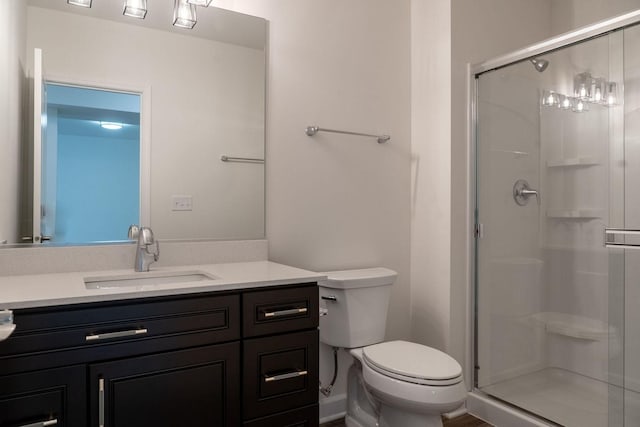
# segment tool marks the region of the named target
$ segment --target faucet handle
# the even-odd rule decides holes
[[[138,238],[140,229],[138,225],[134,224],[133,224],[129,226],[128,233],[128,239],[131,240],[137,240]]]
[[[141,227],[139,233],[139,240],[140,244],[149,245],[153,244],[155,240],[154,237],[153,231],[148,227]]]
[[[159,241],[157,240],[155,240],[156,248],[155,252],[153,253],[154,261],[158,261],[160,253],[159,245]]]

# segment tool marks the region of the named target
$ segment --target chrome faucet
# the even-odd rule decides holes
[[[129,240],[133,240],[137,239],[136,255],[134,268],[136,272],[141,272],[148,271],[151,264],[159,260],[159,242],[154,237],[153,231],[148,227],[139,227],[136,225],[130,225],[128,233]],[[150,250],[155,244],[155,250]]]

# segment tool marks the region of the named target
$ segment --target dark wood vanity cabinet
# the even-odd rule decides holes
[[[311,405],[304,413],[303,417],[309,417],[309,411],[314,411],[317,415],[318,389],[318,371],[319,337],[317,328],[319,312],[317,286],[309,286],[275,290],[248,292],[243,295],[243,367],[243,419],[248,420],[274,415],[273,417],[253,422],[248,422],[247,425],[299,426],[318,426],[318,416],[303,425],[296,421],[283,424],[276,420],[283,418],[282,412]]]
[[[242,291],[184,295],[17,310],[13,311],[17,329],[10,338],[0,343],[0,427],[33,426],[195,426],[318,426],[318,296],[315,282]]]
[[[82,427],[86,425],[86,370],[84,366],[72,366],[4,376],[0,377],[0,426],[46,426],[50,425]]]

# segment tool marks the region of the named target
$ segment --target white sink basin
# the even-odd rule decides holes
[[[165,272],[158,271],[154,272],[144,272],[121,275],[94,277],[84,277],[84,284],[87,289],[109,289],[129,287],[144,287],[155,286],[165,284],[176,284],[193,282],[212,281],[218,279],[217,277],[200,271],[185,271]]]

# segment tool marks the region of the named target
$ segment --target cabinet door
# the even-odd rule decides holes
[[[54,426],[82,427],[86,425],[86,366],[75,366],[0,377],[0,427],[29,426]]]
[[[91,426],[120,427],[143,426],[166,427],[238,426],[240,417],[240,392],[239,375],[240,343],[231,343],[119,360],[90,366],[90,400]]]

